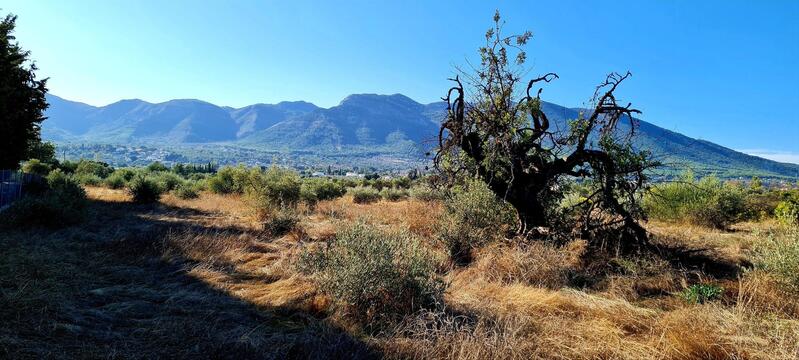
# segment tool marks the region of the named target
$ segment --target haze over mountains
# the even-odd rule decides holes
[[[48,119],[43,124],[43,138],[62,143],[167,146],[194,146],[204,144],[322,154],[347,148],[352,153],[377,151],[400,158],[423,158],[425,143],[435,138],[446,107],[444,103],[421,104],[401,94],[389,95],[359,94],[347,96],[339,105],[326,109],[304,101],[252,105],[241,108],[223,107],[197,100],[174,100],[155,104],[136,99],[119,101],[106,106],[96,107],[63,99],[51,94],[47,96],[51,107],[46,112]],[[744,154],[706,141],[694,139],[641,120],[636,145],[650,150],[672,168],[691,168],[700,173],[716,173],[723,176],[745,176],[753,174],[775,177],[799,177],[799,165],[780,163]],[[544,110],[554,125],[565,130],[568,119],[576,118],[580,110],[544,102]]]

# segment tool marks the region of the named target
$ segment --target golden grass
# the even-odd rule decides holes
[[[392,332],[372,336],[347,332],[352,329],[308,279],[294,270],[300,250],[333,237],[339,225],[361,218],[380,226],[409,229],[435,248],[436,223],[442,214],[441,204],[411,200],[357,205],[348,197],[322,202],[301,217],[300,229],[277,239],[262,232],[243,198],[203,193],[199,199],[182,200],[167,194],[158,205],[132,205],[124,191],[88,187],[87,192],[94,202],[93,219],[85,225],[61,230],[22,230],[0,235],[0,290],[2,295],[0,357],[52,357],[73,348],[72,357],[151,357],[326,358],[382,356],[392,358],[482,359],[794,359],[799,357],[799,306],[794,293],[781,287],[769,274],[759,270],[745,272],[737,278],[715,278],[713,274],[674,267],[658,259],[587,256],[586,243],[577,240],[562,247],[537,242],[492,244],[475,252],[474,262],[464,268],[440,267],[447,285],[444,310],[412,314]],[[750,258],[750,246],[758,240],[757,230],[770,224],[741,224],[731,233],[697,227],[653,222],[648,225],[658,241],[700,250],[720,260],[741,264]],[[725,297],[705,305],[687,304],[678,294],[686,285],[700,281],[724,285]],[[109,339],[126,344],[109,347]]]

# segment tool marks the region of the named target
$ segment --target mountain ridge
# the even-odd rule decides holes
[[[447,111],[444,102],[421,104],[404,95],[354,94],[347,96],[337,105],[325,109],[305,101],[283,101],[276,104],[253,104],[237,108],[217,105],[197,99],[174,99],[156,104],[138,99],[128,99],[97,107],[48,94],[47,99],[51,105],[45,114],[49,119],[43,123],[43,138],[57,142],[74,143],[185,145],[220,144],[234,147],[268,149],[289,152],[322,153],[346,150],[367,153],[377,150],[389,155],[422,158],[425,150],[421,144],[437,137],[440,122]],[[741,153],[714,143],[689,137],[636,118],[639,124],[636,146],[650,150],[670,167],[698,169],[700,173],[744,174],[748,172],[784,177],[799,177],[799,165],[777,162]],[[547,102],[542,103],[554,129],[567,130],[567,120],[575,118],[582,109],[570,108]]]

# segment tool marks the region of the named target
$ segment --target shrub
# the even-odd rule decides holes
[[[348,191],[353,197],[353,202],[359,204],[366,204],[375,202],[380,199],[380,194],[378,190],[372,187],[366,186],[358,186],[353,188]]]
[[[186,200],[190,199],[194,199],[199,197],[199,192],[196,183],[192,182],[183,182],[175,188],[174,193],[178,198]]]
[[[689,175],[679,182],[658,185],[644,198],[644,206],[651,217],[671,221],[685,221],[700,225],[719,228],[724,228],[730,224],[743,218],[746,213],[745,193],[741,187],[730,183],[725,183],[714,177],[706,177],[697,182]]]
[[[77,164],[75,171],[75,175],[82,175],[86,176],[93,175],[102,179],[103,179],[110,175],[114,170],[111,166],[106,163],[97,161],[85,160],[80,160]]]
[[[29,174],[34,174],[42,176],[47,176],[51,169],[50,165],[43,163],[37,159],[31,159],[27,161],[22,165],[22,172]]]
[[[163,190],[156,181],[142,174],[139,174],[132,179],[128,184],[128,191],[134,202],[141,203],[149,203],[156,202],[159,200]]]
[[[158,172],[152,174],[151,178],[158,183],[162,190],[165,192],[171,191],[175,189],[184,182],[183,178],[176,174],[171,172]]]
[[[723,294],[724,290],[722,287],[714,284],[694,284],[687,288],[681,293],[681,297],[686,301],[693,304],[702,304],[719,298]]]
[[[299,221],[299,217],[294,210],[284,208],[273,212],[263,223],[263,229],[273,236],[281,236],[293,230],[297,225]]]
[[[319,200],[319,198],[317,194],[311,186],[309,186],[305,183],[302,183],[300,190],[300,200],[306,204],[311,208],[315,207]]]
[[[208,178],[208,186],[210,191],[219,194],[229,194],[233,193],[240,194],[244,193],[249,173],[247,169],[242,165],[235,167],[227,166],[220,168],[216,174]]]
[[[799,290],[799,227],[792,227],[777,233],[770,233],[759,241],[754,243],[755,265],[760,268],[776,276],[781,282],[794,290]]]
[[[160,162],[156,161],[147,166],[147,171],[152,172],[165,172],[170,170],[164,165]]]
[[[74,174],[77,168],[78,164],[78,162],[67,160],[60,162],[57,166],[57,168],[64,172],[66,174]]]
[[[512,207],[502,200],[497,198],[484,182],[477,180],[469,180],[464,185],[452,189],[450,196],[445,201],[445,214],[440,224],[438,236],[448,249],[453,259],[460,264],[471,262],[471,253],[474,248],[480,247],[501,237],[509,231],[515,219],[515,214]]]
[[[248,186],[246,190],[249,194],[256,197],[260,202],[267,203],[275,207],[294,207],[300,199],[300,195],[301,181],[298,174],[292,170],[274,166],[264,172],[254,169],[248,174]]]
[[[115,176],[119,176],[123,178],[126,182],[131,180],[137,173],[135,170],[128,168],[120,168],[120,169],[113,170],[115,171],[110,175]]]
[[[76,173],[73,175],[73,179],[82,185],[89,186],[99,186],[103,184],[103,179],[95,174],[85,173]]]
[[[105,185],[110,188],[113,189],[120,189],[124,188],[127,184],[127,182],[123,176],[114,172],[116,173],[112,173],[109,177],[105,179]]]
[[[48,190],[40,195],[26,197],[14,203],[3,214],[8,214],[3,221],[6,226],[12,226],[16,227],[41,225],[42,226],[55,227],[73,224],[82,221],[85,217],[88,203],[85,192],[81,186],[73,179],[57,169],[49,174],[47,178]]]
[[[395,201],[399,201],[408,197],[408,191],[406,190],[395,188],[384,188],[380,193],[381,197],[386,200],[394,202]]]
[[[409,195],[413,198],[422,201],[435,201],[443,199],[443,195],[441,191],[435,189],[428,185],[418,185],[410,188]]]
[[[328,295],[351,316],[363,322],[369,329],[378,330],[383,326],[398,320],[403,316],[422,308],[431,308],[439,303],[443,290],[442,283],[435,273],[435,263],[432,256],[419,240],[407,232],[387,232],[360,221],[341,230],[327,247],[316,251],[303,251],[300,257],[299,266],[300,271],[312,275],[320,290]]]
[[[327,200],[331,200],[344,195],[345,190],[343,185],[330,179],[320,178],[310,178],[304,180],[302,186],[305,189],[306,193],[314,193],[319,201]]]
[[[300,199],[301,185],[301,181],[298,174],[293,170],[272,166],[267,171],[263,172],[257,169],[253,169],[249,172],[247,180],[246,192],[253,203],[258,219],[263,220],[267,219],[277,211],[293,210]]]
[[[799,225],[799,203],[791,201],[781,201],[776,207],[774,211],[775,218],[782,224],[790,226],[793,225]]]

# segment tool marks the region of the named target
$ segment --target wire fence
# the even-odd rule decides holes
[[[0,209],[2,209],[24,196],[31,184],[39,184],[44,180],[41,176],[33,174],[27,174],[14,170],[0,170]]]

